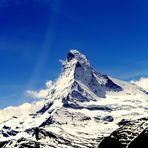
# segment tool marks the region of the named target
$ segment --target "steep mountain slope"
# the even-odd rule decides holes
[[[24,115],[20,117],[14,117],[0,124],[0,143],[1,147],[37,147],[65,147],[88,147],[92,148],[97,147],[99,142],[101,141],[103,137],[108,136],[112,132],[119,127],[118,123],[124,119],[128,120],[141,118],[146,116],[148,112],[147,104],[148,102],[148,96],[146,92],[141,88],[133,84],[115,79],[106,75],[96,72],[91,66],[86,56],[82,54],[76,50],[70,50],[67,56],[67,60],[63,64],[63,70],[61,74],[57,80],[52,86],[49,90],[47,98],[42,102],[41,109],[36,111],[34,114]],[[35,138],[37,128],[39,139]]]
[[[111,144],[113,148],[144,148],[148,147],[148,141],[147,143],[148,137],[148,131],[147,133],[148,125],[148,118],[144,118],[133,121],[124,121],[120,122],[120,126],[122,124],[123,126],[115,131],[108,137],[104,138],[104,140],[100,143],[99,148],[110,148]]]

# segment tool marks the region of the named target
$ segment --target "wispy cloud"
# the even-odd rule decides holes
[[[47,97],[49,90],[50,89],[52,85],[52,81],[50,80],[45,83],[46,88],[44,89],[42,89],[38,91],[32,90],[27,90],[27,92],[26,90],[27,96],[37,99],[42,99]]]

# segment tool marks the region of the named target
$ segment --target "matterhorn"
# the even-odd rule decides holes
[[[62,71],[59,77],[52,85],[49,89],[47,97],[42,102],[39,110],[36,110],[33,114],[23,115],[18,117],[14,116],[8,120],[4,121],[0,124],[0,147],[3,148],[98,148],[96,147],[105,148],[113,147],[122,148],[131,147],[134,143],[139,142],[135,140],[148,128],[148,119],[146,118],[148,114],[148,94],[145,90],[138,86],[129,82],[122,81],[96,71],[91,65],[87,57],[83,54],[76,50],[73,49],[68,52],[66,60],[62,64]]]

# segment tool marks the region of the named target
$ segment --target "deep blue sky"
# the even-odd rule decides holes
[[[72,48],[75,48],[86,54],[89,58],[93,66],[99,71],[121,79],[127,80],[139,78],[139,77],[148,75],[148,4],[146,1],[138,0],[0,0],[0,68],[1,66],[0,75],[0,109],[10,105],[17,105],[30,99],[25,97],[25,90],[32,89],[39,89],[43,87],[46,80],[57,78],[61,69],[59,59],[65,59],[67,51]]]

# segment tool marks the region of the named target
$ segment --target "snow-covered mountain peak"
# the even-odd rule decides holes
[[[64,100],[72,102],[82,102],[93,100],[97,100],[99,98],[105,98],[106,92],[109,91],[113,91],[117,92],[122,90],[122,88],[118,85],[113,82],[107,75],[102,75],[104,74],[99,73],[92,68],[86,56],[78,51],[76,50],[70,50],[67,55],[67,59],[63,66],[63,71],[61,75],[56,83],[56,96],[58,91],[62,93],[58,96],[64,96],[65,98]]]
[[[52,147],[59,148],[71,148],[75,147],[82,148],[93,148],[98,147],[98,144],[102,138],[107,136],[114,130],[118,128],[121,121],[126,121],[133,119],[137,119],[145,116],[148,112],[147,104],[148,102],[147,98],[148,98],[147,94],[140,88],[136,85],[125,82],[97,72],[94,68],[92,68],[88,60],[85,55],[76,50],[69,50],[67,57],[66,62],[63,62],[63,71],[59,77],[52,85],[48,90],[48,95],[46,99],[39,102],[40,108],[33,113],[26,115],[16,116],[0,124],[0,147],[22,147],[26,147],[30,146],[35,148],[39,146],[48,148]],[[38,131],[36,137],[35,136],[35,129],[39,130]],[[39,140],[37,137],[38,134]]]
[[[72,77],[72,79],[75,79],[77,74],[78,76],[81,72],[82,71],[84,70],[87,71],[87,70],[91,71],[92,69],[88,60],[86,56],[78,51],[78,50],[71,49],[67,54],[67,57],[66,61],[63,65],[63,69],[62,76],[68,77]],[[83,66],[83,70],[82,69],[78,73],[77,69],[81,67],[82,68]],[[84,76],[84,73],[83,74]]]
[[[74,77],[75,80],[80,82],[84,84],[85,85],[90,88],[91,87],[98,87],[102,86],[101,87],[105,86],[109,88],[114,87],[114,82],[112,82],[107,75],[104,75],[98,72],[93,68],[92,67],[89,62],[86,56],[78,51],[76,50],[70,50],[68,54],[67,59],[68,60],[67,65],[70,65],[72,62],[73,67]]]
[[[67,57],[67,61],[70,62],[72,60],[77,60],[77,62],[88,65],[90,65],[88,60],[86,56],[78,51],[79,50],[72,49],[68,52]]]

